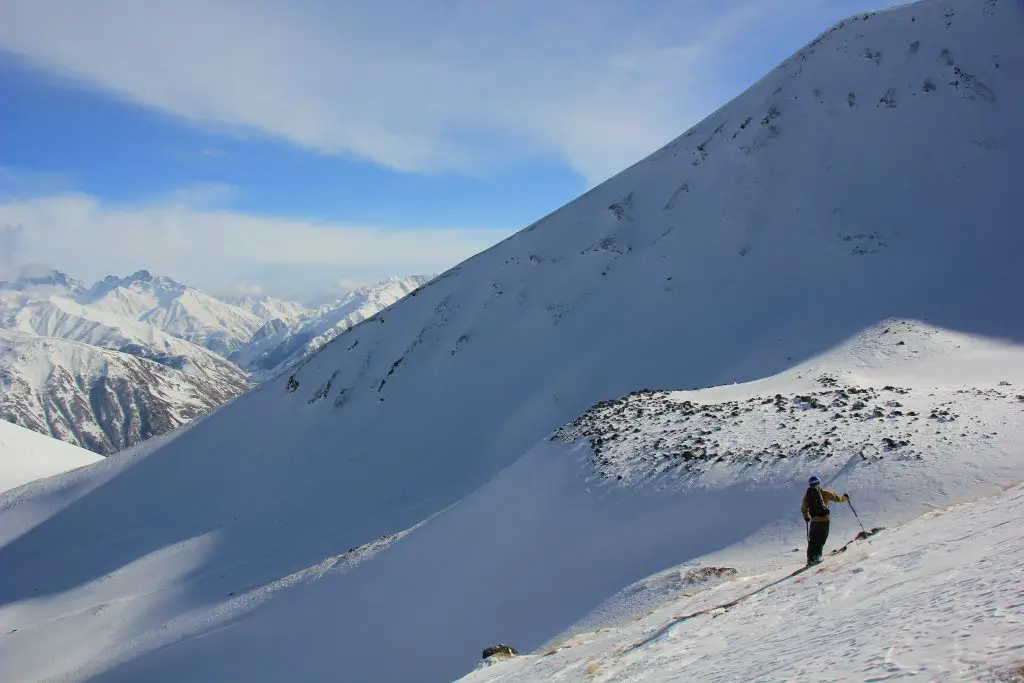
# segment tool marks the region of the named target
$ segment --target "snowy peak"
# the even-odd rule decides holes
[[[263,321],[254,315],[206,294],[165,277],[156,277],[143,269],[125,278],[110,276],[99,282],[82,298],[82,302],[90,306],[153,325],[172,335],[195,343],[221,355],[225,355],[245,342]]]
[[[60,294],[77,295],[83,293],[86,289],[84,284],[59,271],[43,267],[28,267],[22,269],[15,281],[0,281],[0,291],[4,290],[40,294]]]
[[[169,278],[163,277],[154,277],[148,270],[140,270],[127,277],[108,276],[92,286],[86,295],[87,300],[97,300],[118,289],[127,289],[157,297],[162,300],[173,299],[186,291],[186,287]]]
[[[361,309],[369,309],[376,308],[380,311],[429,282],[433,276],[420,275],[418,276],[389,278],[376,283],[355,288],[336,301],[320,307],[317,312],[319,317],[333,316],[334,321],[338,321]]]
[[[299,303],[285,300],[266,295],[245,295],[243,296],[222,296],[218,298],[223,301],[248,312],[264,321],[272,321],[277,320],[287,324],[292,324],[313,314],[312,310]]]

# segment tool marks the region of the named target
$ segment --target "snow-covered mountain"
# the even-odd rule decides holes
[[[0,418],[101,454],[109,454],[171,430],[199,417],[236,396],[247,388],[245,373],[230,363],[210,354],[210,358],[169,355],[155,356],[151,347],[141,346],[130,351],[113,351],[98,346],[53,336],[40,336],[0,328]]]
[[[271,319],[253,335],[248,344],[228,357],[259,377],[268,377],[298,362],[308,355],[314,353],[351,327],[383,310],[427,283],[431,279],[428,275],[394,278],[354,289],[336,302],[323,306],[298,324],[290,325],[281,317]]]
[[[58,474],[99,461],[102,457],[91,452],[4,421],[0,419],[0,492],[16,488],[26,483]]]
[[[86,292],[88,288],[80,281],[76,280],[61,272],[48,268],[36,266],[27,266],[22,268],[18,278],[12,281],[0,281],[0,292],[8,291],[31,292],[38,294],[56,294],[65,296],[76,297]]]
[[[1016,180],[1024,171],[1024,10],[1010,0],[928,0],[886,12],[857,16],[828,31],[692,130],[594,190],[346,332],[294,368],[182,431],[82,470],[1,496],[0,680],[253,680],[445,681],[472,670],[482,647],[504,641],[530,653],[578,624],[598,623],[620,591],[659,572],[694,565],[735,568],[737,577],[778,574],[798,564],[805,531],[797,507],[809,471],[851,494],[867,524],[888,527],[1024,479],[1019,389],[1024,382],[1024,327],[1013,288],[1023,247]],[[1021,606],[996,599],[1000,620],[942,653],[974,667],[1009,665]],[[879,677],[907,659],[861,634],[892,631],[885,618],[908,624],[902,609],[851,610],[843,642]],[[694,671],[723,681],[770,676],[762,649],[748,661],[727,627],[708,626],[697,635],[722,665],[702,660]],[[613,666],[556,671],[599,680],[690,677],[679,669],[700,656],[662,658],[649,648]],[[850,565],[843,576],[875,578],[883,567],[918,569],[927,547],[903,548],[922,529],[914,522],[901,536],[869,546],[870,562]],[[808,659],[830,630],[771,653],[776,670],[807,680]],[[747,611],[744,625],[809,633],[799,614]],[[928,581],[963,580],[965,592],[990,586],[962,556]],[[962,550],[978,509],[932,537]],[[939,609],[912,623],[931,637],[948,634],[953,612]],[[985,543],[1015,549],[1021,533],[1010,525],[986,530]],[[853,536],[855,522],[837,509],[831,548]],[[916,660],[904,678],[941,679],[938,669]],[[1024,590],[1020,576],[1003,574],[999,590]],[[923,641],[901,629],[908,652]],[[999,518],[1012,518],[1017,500],[1011,497]],[[52,643],[73,643],[54,659]]]
[[[288,324],[292,324],[309,317],[316,312],[297,302],[284,300],[262,294],[260,295],[248,295],[224,296],[218,297],[223,301],[250,313],[263,321],[280,321]]]
[[[105,455],[182,424],[248,389],[247,373],[211,351],[162,331],[159,327],[111,305],[115,291],[132,292],[116,286],[105,295],[98,294],[102,284],[89,289],[60,272],[0,284],[0,381],[5,389],[0,401],[2,418]]]
[[[15,281],[0,283],[0,329],[15,333],[4,338],[4,366],[11,393],[2,400],[7,418],[46,434],[107,454],[182,423],[217,406],[247,389],[251,382],[298,361],[352,325],[380,311],[425,282],[426,278],[398,278],[356,290],[333,305],[312,312],[301,305],[267,296],[252,296],[221,300],[167,278],[140,271],[126,278],[108,277],[89,288],[60,272],[34,269]],[[170,393],[143,386],[130,401],[144,413],[159,416],[148,428],[100,410],[83,411],[80,398],[107,380],[95,370],[113,362],[123,376],[141,378],[154,369],[136,359],[152,360],[181,375],[172,382],[186,388]],[[39,371],[39,367],[59,369],[57,379]],[[60,340],[98,347],[98,354]],[[129,390],[130,382],[110,390],[119,395]],[[245,369],[218,355],[230,353]],[[41,366],[25,367],[27,359],[40,359]],[[109,351],[128,355],[117,360]],[[36,344],[42,338],[53,343]],[[159,371],[170,382],[168,372]]]
[[[254,332],[271,319],[280,319],[287,323],[296,322],[310,312],[299,305],[266,297],[259,299],[242,299],[242,307],[214,297],[194,288],[184,286],[166,277],[155,277],[144,270],[125,278],[109,277],[99,282],[80,298],[80,302],[92,308],[152,325],[175,337],[192,342],[225,357],[248,342]]]

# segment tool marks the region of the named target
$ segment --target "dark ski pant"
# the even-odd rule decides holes
[[[830,521],[811,521],[809,527],[807,554],[807,558],[808,562],[820,559],[829,533]]]

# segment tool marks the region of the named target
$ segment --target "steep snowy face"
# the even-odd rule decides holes
[[[1016,85],[1024,75],[1021,11],[1018,4],[931,1],[847,20],[812,42],[744,94],[647,159],[499,245],[469,260],[333,341],[292,371],[244,398],[153,456],[152,467],[229,442],[240,446],[250,476],[281,480],[282,545],[291,546],[285,527],[311,524],[346,547],[415,522],[474,488],[540,438],[600,401],[646,387],[709,386],[766,377],[839,344],[887,317],[927,320],[946,329],[1024,340],[1024,321],[1008,314],[1017,296],[1007,287],[1020,269],[1015,255],[1023,246],[1015,181],[1022,171],[1024,94]],[[212,478],[194,489],[203,496],[237,484]],[[252,470],[253,453],[260,453],[260,473]]]
[[[38,479],[48,477],[100,461],[102,457],[91,452],[4,421],[0,419],[0,492],[6,491]]]
[[[196,357],[155,354],[150,346],[127,347],[120,352],[55,337],[44,337],[0,329],[0,418],[101,454],[110,454],[175,428],[205,414],[246,390],[248,386],[244,372],[233,365],[207,352]]]
[[[1019,221],[1018,182],[1024,157],[1024,11],[1011,0],[929,0],[888,12],[858,16],[825,33],[731,103],[650,157],[506,241],[455,268],[332,341],[298,367],[242,397],[155,450],[113,459],[76,476],[62,508],[21,519],[3,554],[19,573],[0,583],[0,602],[12,603],[11,629],[25,599],[35,605],[24,620],[83,648],[60,664],[44,653],[17,661],[31,675],[138,681],[175,668],[187,680],[283,680],[300,660],[304,674],[357,670],[367,680],[440,680],[462,664],[435,653],[481,635],[484,596],[513,611],[519,599],[558,596],[557,591],[531,593],[530,581],[552,574],[517,565],[519,575],[501,568],[503,542],[486,515],[506,510],[502,530],[545,530],[546,515],[566,510],[566,474],[578,512],[543,538],[553,557],[572,539],[574,607],[686,552],[708,552],[716,541],[679,522],[670,526],[680,545],[662,546],[664,526],[639,529],[607,502],[590,496],[585,476],[556,444],[516,463],[524,452],[593,405],[646,387],[690,388],[761,379],[801,365],[890,317],[928,321],[940,328],[1021,343],[1024,333],[1014,290],[1024,238]],[[277,606],[242,627],[217,620],[250,607],[240,595],[390,533],[408,529],[462,499],[470,510],[425,527],[344,578],[354,582]],[[641,502],[649,520],[708,519],[708,500],[687,495]],[[396,620],[430,659],[432,676],[417,676],[374,644],[390,645]],[[515,626],[524,638],[562,627],[572,605],[552,599],[543,624],[523,606]],[[108,641],[76,639],[90,629],[86,607],[103,603],[124,628]],[[617,538],[647,545],[641,562],[618,565],[628,555],[618,543],[594,546],[594,518],[617,526]],[[112,518],[120,521],[110,544],[66,543]],[[731,539],[762,526],[764,508],[754,515],[719,520]],[[231,644],[283,640],[268,656],[244,659]],[[774,488],[761,500],[792,521],[791,492]],[[453,614],[451,592],[463,597],[458,631],[436,629],[437,614]],[[180,648],[162,648],[181,633],[204,632],[213,624],[225,626],[217,637],[182,639]],[[515,580],[515,592],[494,591],[487,569]],[[539,486],[550,506],[534,506],[522,494]],[[610,556],[616,568],[591,581],[589,572]],[[50,566],[44,548],[63,548],[61,567]],[[614,469],[625,465],[630,454],[604,451]],[[766,407],[736,416],[756,425]],[[536,554],[527,535],[509,547]],[[26,629],[16,642],[28,648],[35,633]],[[933,407],[914,393],[915,412]],[[794,462],[789,481],[804,473]]]
[[[317,351],[354,325],[378,313],[429,282],[430,276],[414,276],[391,279],[355,289],[334,303],[321,307],[298,324],[287,326],[279,319],[271,320],[255,333],[248,344],[230,356],[231,360],[248,369],[257,377],[269,378]]]

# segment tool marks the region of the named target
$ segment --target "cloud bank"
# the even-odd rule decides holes
[[[397,230],[269,217],[213,209],[172,199],[147,205],[106,205],[93,196],[79,194],[64,194],[0,203],[0,227],[0,247],[5,253],[0,266],[12,273],[20,263],[46,262],[81,280],[95,280],[109,274],[124,274],[145,268],[212,291],[238,290],[248,284],[259,284],[271,292],[288,293],[347,278],[358,283],[390,276],[441,272],[506,237],[509,231],[463,229]]]
[[[43,68],[124,98],[201,124],[272,137],[330,154],[349,155],[401,170],[476,172],[519,156],[561,158],[594,184],[667,142],[734,92],[718,92],[722,58],[757,28],[781,23],[823,0],[653,0],[640,4],[619,0],[301,0],[0,0],[0,47]]]

